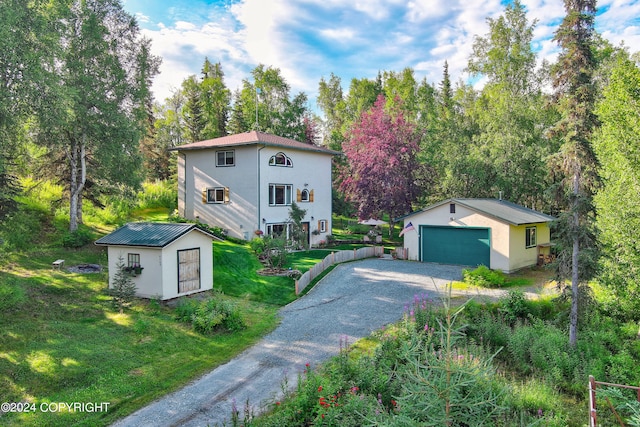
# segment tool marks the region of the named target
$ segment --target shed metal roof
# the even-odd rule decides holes
[[[455,203],[509,224],[518,225],[548,222],[555,221],[555,217],[548,215],[512,202],[500,199],[482,199],[460,198],[452,198],[430,206],[420,211],[409,214],[401,218],[407,218],[423,212],[428,211],[445,204]]]
[[[141,222],[137,223],[129,223],[121,227],[109,234],[99,239],[95,243],[96,245],[115,246],[131,246],[154,247],[162,248],[191,231],[195,230],[213,238],[217,238],[210,233],[195,226],[195,224],[181,223],[162,223]]]
[[[315,145],[305,143],[271,134],[255,131],[251,131],[243,133],[235,134],[217,138],[186,144],[169,149],[169,151],[183,151],[200,150],[216,148],[262,144],[269,146],[273,146],[285,148],[291,148],[306,151],[310,151],[324,154],[335,155],[341,154],[339,152]]]

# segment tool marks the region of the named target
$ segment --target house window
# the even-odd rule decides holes
[[[290,228],[290,224],[284,223],[275,223],[271,224],[267,224],[266,229],[268,235],[276,237],[280,237],[289,238]]]
[[[274,206],[285,206],[291,205],[292,201],[292,185],[284,184],[269,184],[269,205]]]
[[[309,202],[311,201],[310,196],[310,191],[306,189],[304,189],[300,191],[300,196],[298,199],[298,201],[303,202]]]
[[[139,267],[141,266],[140,261],[140,254],[130,253],[128,253],[128,262],[126,266],[136,268],[134,267]]]
[[[205,193],[204,198],[206,203],[221,204],[225,203],[229,203],[229,187],[215,187],[213,188],[208,188]]]
[[[451,203],[450,206],[450,212],[451,214],[455,214],[456,212],[456,205],[453,203]]]
[[[327,220],[320,220],[318,223],[318,228],[321,233],[323,233],[327,231]]]
[[[526,227],[525,232],[526,248],[536,247],[537,243],[537,229],[534,225],[533,227]]]
[[[216,166],[234,166],[235,164],[235,152],[232,150],[228,151],[217,151],[216,153],[217,155]]]
[[[270,158],[269,161],[269,165],[272,166],[288,167],[292,167],[292,160],[282,152],[280,152]]]

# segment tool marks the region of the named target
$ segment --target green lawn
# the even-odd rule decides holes
[[[207,336],[194,332],[190,326],[175,321],[173,309],[153,301],[137,300],[132,308],[120,314],[113,308],[107,292],[107,273],[81,274],[52,270],[51,261],[65,258],[65,267],[87,263],[107,265],[106,250],[90,244],[78,249],[64,249],[52,244],[37,246],[22,254],[9,253],[0,262],[0,402],[30,402],[35,404],[35,412],[6,414],[0,417],[0,425],[66,426],[71,425],[107,425],[185,384],[237,355],[276,327],[278,308],[296,299],[293,278],[262,276],[256,272],[263,267],[247,246],[226,242],[214,242],[214,287],[239,306],[248,326],[245,331]],[[287,266],[304,272],[336,249],[303,251],[290,254]],[[59,402],[108,403],[108,412],[41,411],[41,404]],[[135,213],[138,220],[164,220],[167,210],[149,209]],[[102,234],[110,230],[95,228]]]
[[[107,264],[104,250],[90,245],[78,250],[55,249],[34,251],[26,255],[13,255],[3,261],[0,273],[0,402],[34,402],[37,412],[25,414],[6,414],[0,418],[0,425],[31,425],[54,426],[81,425],[107,425],[227,361],[257,341],[277,325],[276,312],[280,305],[294,298],[291,278],[264,278],[258,283],[252,284],[251,256],[245,247],[224,242],[214,244],[217,262],[229,255],[237,263],[226,266],[226,277],[216,277],[216,287],[234,289],[240,297],[226,296],[240,306],[249,327],[240,333],[206,336],[193,332],[190,326],[174,321],[173,310],[152,301],[141,300],[122,315],[112,308],[110,297],[106,295],[107,273],[78,274],[51,270],[51,260],[63,258],[67,266],[85,263]],[[44,402],[109,402],[107,413],[41,412],[38,407]],[[267,288],[262,297],[245,298],[251,291],[250,286]],[[236,267],[234,275],[229,274]]]

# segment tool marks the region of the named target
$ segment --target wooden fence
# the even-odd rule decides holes
[[[333,252],[325,257],[322,262],[318,263],[302,275],[299,279],[295,281],[295,289],[296,295],[303,291],[310,282],[332,265],[350,261],[373,257],[377,257],[382,256],[384,250],[382,246],[372,246],[351,250],[346,250]]]
[[[589,378],[589,427],[598,427],[597,420],[596,397],[596,389],[598,385],[610,387],[613,387],[629,389],[636,391],[638,403],[640,400],[640,387],[625,385],[596,381],[594,377],[590,375]],[[608,398],[606,400],[612,412],[618,421],[620,426],[624,427],[625,425]]]

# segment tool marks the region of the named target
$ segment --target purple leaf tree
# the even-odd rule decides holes
[[[359,120],[354,123],[347,133],[347,141],[343,143],[343,151],[347,159],[347,164],[341,172],[342,183],[339,188],[355,206],[360,219],[381,218],[384,214],[388,214],[392,225],[394,218],[410,212],[420,190],[416,178],[420,165],[417,158],[420,137],[414,125],[405,120],[397,100],[389,111],[385,110],[386,101],[384,95],[379,95],[374,105],[369,111],[363,112]]]

